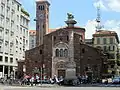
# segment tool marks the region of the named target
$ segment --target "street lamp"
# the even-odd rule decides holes
[[[45,64],[42,64],[41,68],[40,66],[41,78],[41,86],[42,84],[42,78],[45,78],[41,76],[43,75],[44,77],[44,74]]]

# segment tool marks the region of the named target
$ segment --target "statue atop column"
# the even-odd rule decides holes
[[[64,22],[68,25],[68,27],[72,28],[70,27],[74,27],[74,24],[78,23],[74,20],[74,15],[70,13],[67,13],[67,21]]]
[[[74,15],[70,14],[72,13],[67,13],[68,17],[68,20],[73,20],[74,19]]]

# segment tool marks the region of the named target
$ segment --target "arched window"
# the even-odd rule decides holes
[[[43,4],[42,10],[46,9],[45,8]]]
[[[60,49],[60,57],[63,57],[63,49]]]
[[[56,49],[56,53],[55,51],[56,54],[56,57],[59,57],[59,49]]]
[[[68,50],[66,48],[64,51],[64,57],[67,57],[68,55]]]

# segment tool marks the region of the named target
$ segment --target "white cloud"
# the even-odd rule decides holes
[[[103,1],[101,0],[99,1],[93,3],[93,4],[95,8],[99,7],[100,6],[102,10],[107,10],[107,7],[105,6]]]
[[[120,12],[120,0],[107,0],[108,2],[108,7],[112,10],[118,12]]]
[[[120,25],[120,21],[118,20],[107,20],[104,24],[106,28],[110,28],[119,27]]]
[[[107,10],[111,11],[120,12],[120,0],[98,0],[98,1],[93,3],[93,4],[96,8],[100,3],[100,5],[103,10]]]
[[[107,20],[104,25],[105,25],[105,28],[109,30],[114,31],[115,31],[118,35],[120,39],[120,21],[116,20]]]
[[[89,38],[88,39],[92,38],[92,34],[94,34],[96,30],[95,25],[96,27],[96,23],[97,24],[95,20],[88,20],[87,24],[86,22],[85,30],[86,28],[85,38]]]

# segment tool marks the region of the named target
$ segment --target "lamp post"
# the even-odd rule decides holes
[[[44,75],[44,72],[45,64],[42,64],[41,68],[40,66],[41,78],[41,86],[42,84],[42,78],[43,78],[45,77],[41,75]]]
[[[42,67],[40,68],[41,76],[41,86],[42,84]]]

